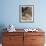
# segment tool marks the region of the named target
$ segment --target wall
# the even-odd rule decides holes
[[[32,0],[27,0],[29,1],[25,0],[0,0],[1,4],[0,8],[1,7],[0,11],[1,9],[0,13],[1,11],[0,18],[0,26],[2,24],[6,26],[10,24],[12,24],[17,28],[27,28],[31,27],[29,28],[34,27],[38,27],[40,25],[42,27],[46,28],[46,21],[45,23],[46,17],[46,4],[45,6],[46,2],[45,0],[44,1],[40,0],[36,0],[36,3],[33,4],[35,4],[34,9],[34,23],[20,23],[19,20],[19,5],[32,5],[32,3],[33,5]],[[42,1],[42,2],[41,3],[41,1]]]

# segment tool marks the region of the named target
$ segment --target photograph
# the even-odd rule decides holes
[[[20,18],[19,16],[20,22],[33,22],[34,20],[33,21],[34,13],[34,6],[32,5],[20,5],[19,8],[20,12],[19,10],[19,14]]]

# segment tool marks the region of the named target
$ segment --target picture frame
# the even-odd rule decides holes
[[[22,22],[26,23],[33,22],[34,22],[34,5],[19,5],[19,21]]]

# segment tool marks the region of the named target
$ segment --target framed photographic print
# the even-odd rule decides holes
[[[34,22],[34,5],[20,5],[19,8],[19,18],[20,22]]]

